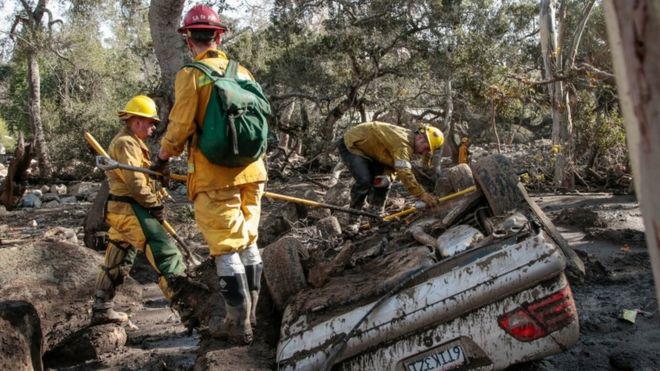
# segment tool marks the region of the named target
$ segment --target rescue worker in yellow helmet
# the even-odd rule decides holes
[[[469,164],[469,154],[470,156],[469,147],[470,143],[468,138],[467,137],[463,137],[459,146],[458,151],[458,164]]]
[[[252,327],[256,322],[256,308],[263,266],[257,243],[262,196],[267,178],[266,166],[262,158],[241,167],[226,167],[214,164],[205,157],[198,146],[199,134],[202,130],[207,107],[212,90],[212,82],[199,70],[185,66],[177,73],[175,81],[175,103],[170,113],[168,128],[161,141],[160,151],[152,169],[159,171],[166,171],[169,158],[181,154],[188,143],[188,196],[193,201],[196,222],[208,244],[210,254],[215,260],[222,295],[225,301],[226,315],[209,324],[209,333],[213,336],[240,343],[250,343],[253,337]],[[215,11],[205,5],[196,5],[188,11],[178,31],[185,35],[187,45],[196,61],[200,61],[223,74],[228,65],[228,56],[217,48],[225,29]],[[238,78],[254,80],[252,74],[242,66],[238,66]]]
[[[155,187],[155,182],[143,173],[119,169],[107,171],[110,193],[107,204],[106,221],[110,227],[108,234],[109,241],[105,254],[104,263],[96,279],[94,303],[92,309],[91,321],[93,325],[107,323],[121,323],[129,321],[127,314],[113,310],[113,300],[116,288],[121,285],[128,274],[138,251],[144,252],[150,264],[159,275],[159,285],[166,299],[172,299],[172,287],[179,285],[185,275],[185,266],[181,254],[177,248],[169,239],[161,224],[164,219],[164,208]],[[143,141],[152,134],[159,120],[155,103],[150,97],[140,95],[132,98],[118,114],[125,125],[110,143],[108,153],[110,157],[118,162],[146,168],[150,166],[149,150]]]
[[[361,209],[369,196],[370,206],[374,212],[382,213],[390,187],[388,174],[395,173],[410,193],[432,207],[437,205],[437,197],[425,191],[417,181],[412,170],[411,160],[415,154],[419,155],[430,156],[444,144],[444,136],[440,130],[429,125],[422,125],[418,130],[414,131],[387,123],[373,121],[360,124],[348,130],[338,144],[340,156],[354,178],[355,182],[351,190],[351,208]]]

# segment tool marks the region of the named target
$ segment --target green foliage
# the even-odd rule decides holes
[[[14,151],[16,143],[16,138],[12,137],[7,125],[4,119],[0,118],[0,142],[7,152],[11,152]]]

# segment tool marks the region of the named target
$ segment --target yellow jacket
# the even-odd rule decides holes
[[[156,183],[144,173],[118,169],[107,172],[109,184],[110,193],[117,196],[128,196],[132,198],[141,205],[148,208],[161,205],[161,201],[156,192]],[[135,136],[127,129],[127,128],[123,128],[112,140],[109,147],[108,153],[111,158],[119,162],[134,166],[147,168],[151,165],[149,160],[150,156],[149,151],[144,142]],[[132,215],[133,211],[130,204],[122,202],[108,201],[108,212],[127,215]]]
[[[350,152],[376,161],[390,168],[391,171],[395,171],[397,176],[412,195],[418,197],[425,192],[416,180],[412,171],[411,160],[414,153],[414,134],[411,130],[401,127],[381,122],[374,121],[360,124],[350,129],[344,136],[345,145]]]
[[[188,165],[188,196],[192,201],[198,193],[211,191],[248,183],[264,181],[268,178],[264,161],[260,159],[244,167],[224,167],[209,162],[197,146],[198,134],[202,130],[207,105],[209,101],[212,89],[212,81],[201,72],[191,67],[185,67],[177,73],[175,83],[175,102],[169,116],[169,123],[165,134],[161,141],[161,147],[169,153],[176,156],[182,153],[187,142],[189,144]],[[195,60],[200,60],[219,71],[224,72],[229,60],[223,52],[213,49],[209,49],[196,56]],[[239,78],[255,80],[252,75],[244,66],[239,66],[237,73]]]

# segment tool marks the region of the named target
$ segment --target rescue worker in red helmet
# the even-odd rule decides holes
[[[153,169],[161,172],[166,171],[169,158],[181,154],[188,143],[188,196],[193,201],[197,225],[208,243],[210,254],[215,260],[222,295],[225,301],[226,316],[209,324],[209,332],[213,336],[240,343],[252,342],[252,324],[257,323],[255,314],[263,265],[257,245],[257,233],[267,172],[263,158],[242,167],[224,167],[210,162],[203,154],[197,145],[212,89],[212,82],[200,71],[191,67],[185,67],[177,73],[175,83],[175,103],[169,115],[169,124],[161,142],[161,146]],[[217,49],[225,29],[217,13],[206,5],[196,5],[188,11],[178,31],[186,36],[186,43],[194,58],[223,74],[227,67],[229,60],[225,53]],[[238,78],[254,80],[252,74],[242,66],[238,66]]]
[[[419,129],[414,131],[398,126],[382,122],[373,121],[360,124],[347,131],[343,138],[339,140],[338,147],[341,158],[355,180],[351,190],[351,208],[361,209],[368,197],[373,212],[382,213],[390,187],[389,174],[395,173],[410,193],[432,207],[437,206],[437,197],[425,191],[417,181],[412,171],[411,161],[414,154],[430,156],[444,144],[444,137],[440,129],[427,125],[421,125]]]

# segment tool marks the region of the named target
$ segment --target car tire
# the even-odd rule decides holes
[[[274,303],[278,310],[282,312],[286,306],[290,298],[308,286],[300,259],[300,254],[303,248],[300,242],[296,239],[292,237],[285,237],[263,248],[262,257],[264,265],[264,278],[268,289]]]
[[[519,209],[524,202],[524,198],[517,186],[518,180],[511,162],[504,155],[496,154],[478,160],[474,166],[473,171],[474,178],[482,191],[486,197],[493,214],[496,216],[505,214],[513,210]]]

